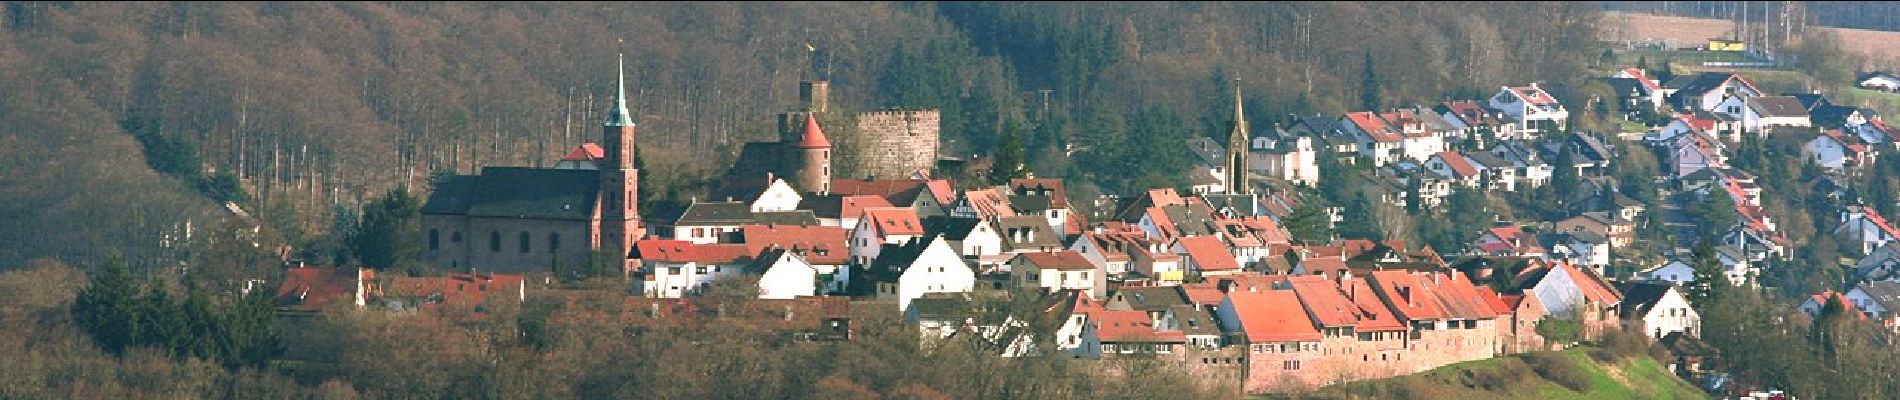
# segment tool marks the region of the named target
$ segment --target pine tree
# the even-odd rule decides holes
[[[1377,112],[1381,103],[1379,81],[1374,69],[1373,59],[1369,50],[1365,57],[1362,86],[1361,106],[1363,110]]]
[[[1646,75],[1654,75],[1649,73],[1647,63],[1646,56],[1640,56],[1636,64],[1636,68],[1645,72]]]
[[[115,256],[107,261],[100,272],[92,277],[89,285],[78,293],[72,306],[73,316],[80,326],[92,336],[98,345],[110,353],[121,354],[139,338],[138,309],[136,302],[137,289],[123,260]]]
[[[1286,227],[1293,240],[1304,245],[1312,245],[1323,244],[1331,241],[1332,233],[1332,227],[1330,217],[1320,199],[1310,197],[1298,204],[1284,219]]]
[[[370,268],[383,269],[409,265],[420,252],[419,236],[421,231],[419,217],[420,201],[402,188],[396,188],[387,193],[364,210],[360,230],[352,243],[358,260]]]
[[[271,324],[272,314],[271,295],[265,291],[254,291],[237,299],[224,314],[220,350],[224,351],[219,357],[227,367],[254,366],[262,366],[280,352],[278,338]]]
[[[187,296],[181,307],[181,316],[186,326],[187,337],[183,344],[184,356],[209,359],[225,352],[218,348],[219,344],[217,337],[221,328],[220,316],[213,310],[210,298],[206,290],[187,278],[185,283]]]
[[[1006,185],[1011,180],[1026,177],[1027,169],[1024,164],[1026,156],[1024,146],[1021,139],[1021,129],[1017,123],[1007,123],[1002,138],[997,147],[989,176],[991,185]]]
[[[1691,304],[1699,309],[1709,304],[1712,300],[1722,295],[1731,285],[1710,244],[1704,243],[1699,245],[1694,252],[1693,281],[1686,285],[1686,295]]]
[[[179,356],[184,355],[184,343],[189,329],[177,304],[173,302],[168,291],[160,281],[154,279],[146,285],[145,294],[138,299],[138,336],[136,341],[139,345],[156,347],[168,350]]]
[[[1422,211],[1423,205],[1419,178],[1414,177],[1408,180],[1408,184],[1406,190],[1406,210],[1409,215],[1418,215]]]

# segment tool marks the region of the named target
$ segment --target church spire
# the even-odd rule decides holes
[[[1250,140],[1247,123],[1245,119],[1242,99],[1238,82],[1234,86],[1234,114],[1233,128],[1228,139],[1228,158],[1226,166],[1228,193],[1243,194],[1251,194],[1251,188],[1247,178],[1249,144]]]
[[[619,56],[617,88],[617,95],[615,99],[615,107],[608,115],[604,125],[609,127],[628,126],[634,126],[626,106],[626,101],[627,97],[625,84],[624,69],[624,53]]]

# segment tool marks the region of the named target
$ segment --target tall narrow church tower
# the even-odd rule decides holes
[[[1239,86],[1235,84],[1234,99],[1234,115],[1233,127],[1228,139],[1228,158],[1226,167],[1227,171],[1227,188],[1229,193],[1238,194],[1252,194],[1251,188],[1247,178],[1247,164],[1250,141],[1247,124],[1244,115]]]
[[[602,141],[604,160],[599,176],[601,180],[599,189],[600,223],[598,245],[601,250],[614,251],[623,258],[630,253],[633,243],[644,235],[644,229],[640,224],[637,207],[638,172],[634,167],[635,141],[635,126],[626,107],[627,98],[624,75],[624,54],[619,61],[618,80],[618,89],[613,108],[604,120]]]

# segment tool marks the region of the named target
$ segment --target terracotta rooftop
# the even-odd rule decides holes
[[[1096,325],[1098,338],[1105,343],[1114,342],[1181,343],[1186,341],[1184,332],[1177,330],[1157,331],[1148,313],[1141,311],[1117,311],[1104,310],[1091,313],[1092,323]]]
[[[1180,238],[1179,242],[1189,257],[1205,271],[1223,271],[1237,270],[1242,269],[1233,255],[1217,236],[1195,236]]]
[[[860,223],[866,223],[873,227],[880,237],[886,235],[920,235],[924,233],[921,222],[914,209],[897,207],[891,208],[868,208],[864,210],[865,214]]]
[[[1254,343],[1309,341],[1319,341],[1324,337],[1309,319],[1294,292],[1285,290],[1262,290],[1256,291],[1236,290],[1228,294],[1248,341]]]
[[[1062,251],[1058,252],[1032,252],[1022,253],[1020,256],[1037,267],[1043,269],[1068,270],[1089,270],[1094,268],[1093,264],[1079,253],[1072,251]]]
[[[849,260],[849,229],[841,227],[776,225],[746,225],[741,228],[742,238],[748,252],[756,256],[768,249],[785,249],[804,257],[808,262],[818,265],[843,265]]]

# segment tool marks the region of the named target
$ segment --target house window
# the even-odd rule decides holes
[[[548,251],[551,253],[555,252],[559,250],[560,242],[560,235],[557,233],[550,233],[548,237]]]
[[[526,232],[522,232],[518,234],[519,250],[522,253],[530,253],[530,234]]]
[[[462,242],[462,235],[457,231],[453,231],[450,236],[450,243],[458,243]]]
[[[495,231],[491,231],[490,240],[489,242],[490,246],[491,252],[499,252],[501,247],[500,242],[500,237],[499,233]]]
[[[430,251],[438,250],[439,246],[439,231],[436,229],[430,229],[428,237],[428,247]]]
[[[704,228],[693,228],[692,237],[697,238],[705,236]]]

